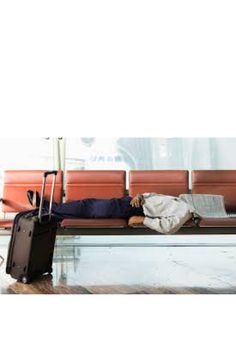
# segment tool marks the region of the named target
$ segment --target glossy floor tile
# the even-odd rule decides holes
[[[31,284],[25,285],[17,282],[5,273],[5,259],[0,269],[0,293],[5,294],[236,294],[236,274],[235,270],[236,260],[236,237],[228,236],[202,238],[202,236],[189,239],[189,236],[177,237],[161,237],[157,238],[151,237],[101,237],[70,237],[58,237],[54,257],[53,272],[52,276],[44,276]],[[0,239],[0,254],[6,259],[9,237],[3,235]]]

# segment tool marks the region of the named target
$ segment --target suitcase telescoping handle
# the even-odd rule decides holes
[[[44,172],[43,177],[43,182],[41,192],[41,196],[39,209],[39,213],[38,218],[39,216],[39,222],[43,221],[42,220],[42,214],[44,197],[46,184],[47,177],[50,175],[53,175],[53,180],[51,190],[49,208],[49,220],[51,219],[52,209],[52,204],[54,197],[55,184],[57,173],[57,171],[53,170],[55,171],[48,171]]]

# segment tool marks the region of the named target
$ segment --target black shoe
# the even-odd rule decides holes
[[[39,192],[36,191],[35,196],[35,200],[36,198],[35,202],[37,209],[40,205],[40,197]]]
[[[27,197],[29,202],[33,207],[33,203],[34,193],[32,190],[28,190],[27,193]]]
[[[33,192],[32,190],[28,190],[27,192],[27,196],[30,204],[34,207],[38,208],[40,205],[40,196],[38,192]]]

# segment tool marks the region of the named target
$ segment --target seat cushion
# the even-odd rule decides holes
[[[44,170],[8,170],[4,172],[3,196],[2,211],[6,213],[13,213],[27,210],[32,209],[27,197],[27,190],[31,190],[41,192],[43,177]],[[62,184],[63,175],[62,171],[58,171],[56,179],[55,187],[54,200],[57,202],[61,202],[62,198]],[[45,190],[45,196],[49,199],[51,190],[52,180],[52,176],[48,176],[47,183]]]
[[[193,170],[192,173],[192,194],[208,194],[223,195],[225,203],[226,210],[229,212],[236,210],[236,170]]]
[[[178,196],[182,194],[188,193],[188,170],[136,170],[130,171],[129,178],[129,193],[132,197],[139,193],[152,192],[168,195]]]
[[[104,199],[115,198],[120,198],[125,196],[125,180],[126,172],[122,171],[88,170],[75,170],[71,171],[67,171],[66,178],[66,201],[71,201],[80,199],[93,198],[100,198]]]
[[[205,218],[201,219],[199,226],[202,227],[236,227],[236,217],[232,218]]]
[[[61,224],[62,227],[69,228],[96,228],[123,228],[127,226],[127,221],[124,219],[64,219]]]
[[[13,220],[9,219],[11,220],[7,219],[0,219],[0,228],[6,229],[10,229],[11,228],[13,224]]]

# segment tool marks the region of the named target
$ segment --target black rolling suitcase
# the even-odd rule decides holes
[[[16,215],[14,220],[8,254],[6,272],[19,281],[25,283],[29,283],[35,278],[46,273],[52,273],[52,264],[55,241],[57,228],[58,220],[51,212],[54,195],[55,183],[57,171],[53,171],[49,172],[45,172],[43,176],[43,182],[41,195],[40,208],[32,211],[22,212]],[[48,215],[43,213],[43,201],[47,176],[53,174],[53,179],[50,200]]]

